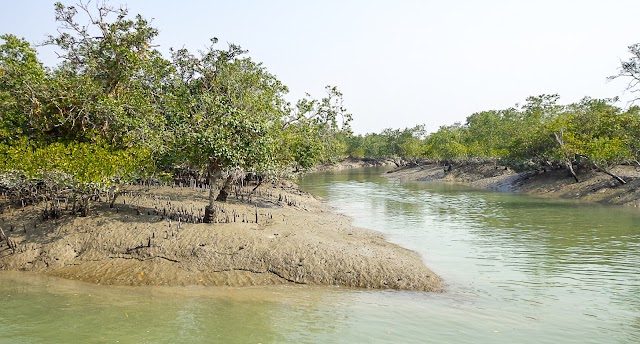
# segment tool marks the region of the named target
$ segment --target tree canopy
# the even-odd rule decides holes
[[[640,160],[639,150],[640,134],[640,107],[634,106],[625,110],[614,105],[617,99],[594,99],[587,97],[575,104],[558,105],[559,95],[542,95],[528,98],[523,105],[501,110],[482,111],[469,116],[466,122],[441,127],[436,131],[422,137],[407,129],[403,131],[386,129],[381,133],[354,137],[348,140],[348,151],[363,157],[386,157],[395,156],[408,160],[418,157],[426,160],[451,161],[466,159],[489,159],[498,160],[518,170],[527,169],[560,167],[567,168],[573,177],[578,180],[574,167],[593,168],[609,174],[608,167],[615,164],[636,163]],[[410,151],[398,148],[406,144],[408,137],[414,149]]]
[[[37,197],[52,199],[62,192],[80,200],[78,210],[86,216],[89,199],[102,189],[116,190],[122,184],[162,174],[167,175],[180,168],[197,170],[209,180],[210,190],[208,212],[217,200],[225,200],[228,186],[238,177],[248,173],[266,179],[282,175],[284,171],[305,169],[323,162],[333,162],[345,156],[386,158],[411,162],[423,159],[452,162],[461,159],[498,159],[515,169],[566,168],[577,181],[576,169],[589,168],[609,173],[609,166],[622,163],[640,163],[640,107],[620,108],[614,99],[594,99],[587,97],[574,104],[560,104],[556,94],[528,97],[523,105],[472,113],[465,122],[446,125],[431,133],[423,125],[402,129],[389,128],[377,133],[353,136],[350,126],[352,116],[343,106],[343,95],[336,87],[326,86],[325,96],[317,99],[309,95],[291,104],[287,99],[288,88],[263,65],[250,57],[247,51],[234,43],[222,47],[214,37],[204,51],[192,52],[186,49],[171,49],[169,56],[163,56],[153,42],[160,31],[141,15],[131,16],[126,8],[115,8],[104,2],[94,5],[81,2],[75,6],[54,5],[55,19],[59,25],[57,34],[48,36],[45,44],[54,46],[61,62],[48,68],[38,60],[36,48],[22,38],[9,34],[0,35],[0,187],[32,202],[43,201],[23,194],[21,190],[39,188],[49,190]],[[614,78],[627,78],[629,91],[637,93],[640,79],[640,44],[629,46],[631,57],[622,63]]]
[[[305,168],[321,161],[335,160],[345,149],[338,137],[348,136],[350,116],[342,105],[342,95],[336,87],[327,87],[328,96],[319,100],[308,97],[291,106],[286,99],[287,87],[260,63],[252,60],[240,46],[233,44],[221,48],[214,37],[206,50],[194,53],[184,49],[171,50],[170,58],[164,58],[153,43],[159,31],[140,15],[131,16],[126,8],[115,8],[104,2],[93,6],[82,2],[74,6],[54,4],[55,18],[59,25],[58,34],[49,36],[45,44],[55,46],[61,63],[46,69],[37,58],[36,49],[23,39],[10,34],[0,36],[0,147],[1,173],[26,181],[41,183],[53,175],[60,176],[80,198],[87,199],[99,189],[117,187],[120,183],[148,177],[158,172],[169,172],[180,166],[199,170],[208,177],[211,188],[209,209],[220,191],[232,181],[231,172],[237,171],[275,177],[288,168]],[[10,183],[0,183],[0,187],[10,188]]]

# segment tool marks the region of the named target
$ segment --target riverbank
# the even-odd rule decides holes
[[[573,199],[590,202],[640,207],[640,167],[622,165],[613,167],[611,171],[625,180],[627,184],[621,184],[606,174],[595,171],[583,172],[579,174],[580,182],[576,183],[565,170],[555,170],[517,173],[506,167],[491,162],[487,163],[465,163],[454,165],[450,168],[435,164],[399,168],[388,172],[385,176],[395,179],[409,181],[431,181],[436,180],[466,184],[472,187],[488,189],[505,192],[519,192],[556,198]]]
[[[334,171],[346,170],[347,169],[370,167],[391,166],[397,166],[392,159],[388,159],[382,158],[378,159],[372,158],[358,158],[348,157],[337,162],[318,165],[306,172]]]
[[[116,285],[205,285],[246,286],[294,283],[384,289],[441,291],[441,279],[426,267],[418,254],[388,242],[377,232],[353,227],[347,217],[334,213],[329,207],[290,184],[261,186],[251,203],[230,197],[219,212],[220,224],[187,223],[168,214],[187,214],[201,211],[207,203],[207,191],[199,189],[162,187],[132,190],[112,209],[105,203],[96,203],[88,217],[65,216],[57,220],[41,220],[43,206],[35,206],[3,211],[0,227],[15,244],[15,252],[3,242],[0,248],[0,269],[27,271],[101,284]]]

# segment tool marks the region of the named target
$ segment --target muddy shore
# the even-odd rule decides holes
[[[520,192],[540,196],[580,200],[580,201],[640,207],[640,167],[623,165],[613,167],[611,171],[624,179],[627,184],[621,184],[609,176],[601,172],[593,171],[582,171],[579,175],[580,182],[576,183],[566,170],[557,170],[517,173],[506,167],[492,163],[467,163],[452,166],[450,170],[441,165],[433,164],[400,168],[390,171],[385,176],[396,179],[410,181],[439,181],[460,183],[477,188],[482,188],[505,192]]]
[[[397,166],[392,159],[387,159],[383,158],[379,159],[369,158],[356,158],[350,157],[342,160],[336,163],[329,163],[316,166],[310,169],[308,172],[336,171],[358,168],[370,167],[391,166]]]
[[[162,187],[132,189],[118,201],[117,207],[110,209],[107,203],[96,202],[89,217],[64,216],[57,220],[41,220],[43,206],[32,206],[16,209],[5,208],[0,217],[0,227],[15,244],[15,253],[4,241],[0,247],[0,270],[27,271],[106,285],[205,285],[246,286],[294,283],[365,288],[440,291],[442,287],[442,280],[426,267],[418,254],[386,241],[378,232],[353,227],[347,217],[334,213],[329,207],[293,186],[281,185],[262,186],[251,202],[230,197],[220,211],[221,224],[187,223],[162,215],[170,211],[184,213],[202,211],[207,202],[207,191],[199,189]]]

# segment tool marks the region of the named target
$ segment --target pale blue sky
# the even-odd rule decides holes
[[[625,81],[606,82],[606,77],[616,73],[620,59],[627,59],[627,46],[640,41],[640,0],[502,0],[412,1],[408,0],[368,1],[363,0],[271,1],[162,1],[118,0],[111,4],[126,4],[132,14],[140,13],[161,30],[156,42],[164,53],[171,47],[204,48],[211,37],[241,45],[291,89],[291,101],[307,93],[321,98],[324,85],[336,85],[345,94],[345,104],[354,115],[353,128],[358,133],[377,131],[388,127],[401,128],[425,123],[430,132],[441,126],[463,120],[476,111],[505,108],[524,101],[527,96],[545,93],[560,93],[562,102],[574,102],[585,96],[600,98],[623,95]],[[0,33],[13,33],[35,43],[43,40],[46,34],[55,32],[53,1],[3,1],[0,14]],[[43,52],[41,58],[49,65],[56,63],[53,54]],[[70,5],[76,1],[61,1]]]

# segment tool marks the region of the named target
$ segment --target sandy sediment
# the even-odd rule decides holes
[[[593,171],[581,171],[578,176],[581,182],[576,183],[566,170],[557,170],[517,173],[503,166],[492,163],[467,163],[454,165],[450,169],[434,164],[396,169],[385,175],[389,177],[401,180],[428,181],[440,180],[439,181],[460,183],[479,188],[484,188],[499,191],[528,193],[535,195],[578,200],[592,202],[640,207],[640,167],[623,165],[612,167],[611,171],[624,179],[626,184],[621,184],[609,176],[601,172]]]
[[[43,210],[41,206],[33,206],[22,209],[5,209],[0,226],[16,244],[15,254],[4,242],[0,248],[0,269],[30,271],[77,280],[114,285],[213,285],[242,286],[293,283],[355,287],[434,291],[441,290],[441,279],[426,267],[417,254],[386,241],[379,233],[351,226],[349,218],[335,213],[324,204],[290,186],[265,186],[251,204],[232,199],[223,206],[220,216],[231,223],[196,224],[168,219],[163,213],[171,211],[187,213],[201,211],[206,204],[207,194],[204,190],[185,188],[153,188],[149,190],[137,189],[122,198],[116,209],[110,209],[106,203],[96,203],[90,216],[84,218],[67,215],[60,219],[43,221],[39,217]]]

